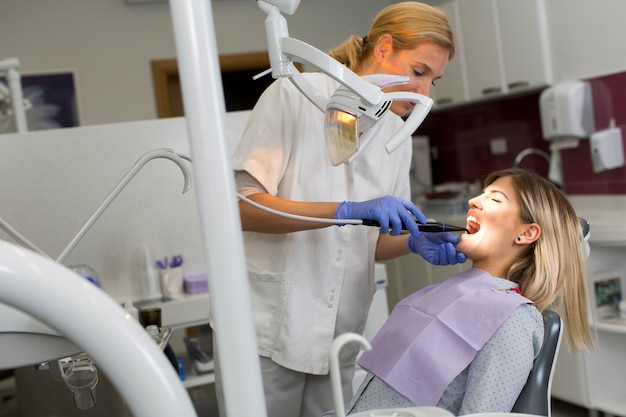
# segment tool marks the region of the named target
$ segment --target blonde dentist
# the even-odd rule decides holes
[[[329,376],[328,350],[335,336],[347,332],[362,332],[375,288],[374,262],[415,252],[434,264],[455,264],[466,259],[454,249],[459,237],[451,234],[420,234],[411,215],[424,223],[425,217],[410,200],[409,177],[411,146],[409,139],[391,156],[384,150],[385,142],[402,124],[401,116],[411,109],[411,103],[394,101],[390,113],[384,116],[381,130],[359,157],[348,165],[331,166],[324,142],[324,115],[287,80],[277,80],[265,91],[254,108],[233,158],[238,192],[256,202],[277,210],[312,217],[331,218],[374,219],[382,225],[381,229],[365,226],[332,226],[278,217],[241,202],[240,208],[253,308],[268,416],[277,417],[317,417],[333,406]],[[410,83],[388,89],[429,95],[431,85],[441,76],[454,51],[452,35],[445,13],[419,2],[409,1],[388,6],[379,13],[365,38],[352,37],[329,54],[358,74],[397,74],[410,76]],[[357,350],[346,347],[340,359],[345,396],[351,397],[351,384]],[[320,92],[329,96],[340,84],[322,73],[302,74]],[[220,376],[218,367],[216,371],[219,401]],[[400,235],[402,224],[412,233]]]

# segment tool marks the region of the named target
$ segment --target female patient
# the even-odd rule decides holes
[[[349,414],[375,409],[436,405],[458,415],[485,412],[510,412],[523,387],[543,341],[543,325],[541,311],[548,308],[556,310],[564,320],[569,334],[568,346],[575,350],[586,350],[592,347],[585,299],[583,237],[578,217],[570,204],[558,189],[537,175],[518,168],[494,172],[485,181],[482,194],[470,200],[467,221],[468,234],[463,234],[457,248],[473,261],[473,268],[456,275],[443,282],[418,291],[399,303],[372,342],[372,350],[364,353],[358,363],[369,373],[345,412]]]

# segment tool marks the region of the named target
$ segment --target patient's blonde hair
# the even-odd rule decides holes
[[[519,284],[522,292],[540,311],[549,308],[558,312],[566,323],[569,346],[574,350],[589,350],[593,346],[590,330],[586,299],[587,257],[583,242],[582,227],[578,216],[570,203],[561,191],[551,183],[538,175],[522,169],[508,169],[491,173],[484,182],[485,187],[503,177],[509,177],[512,181],[520,203],[519,216],[524,223],[537,223],[541,229],[541,236],[525,254],[510,266],[506,278]]]
[[[390,35],[393,40],[393,47],[398,50],[413,49],[423,43],[429,42],[440,46],[449,51],[449,59],[453,57],[455,49],[453,35],[445,12],[437,8],[415,1],[406,1],[391,5],[383,9],[376,17],[365,39],[352,35],[342,44],[329,52],[329,55],[345,65],[352,71],[358,72],[362,64],[371,53],[379,38],[384,35]]]

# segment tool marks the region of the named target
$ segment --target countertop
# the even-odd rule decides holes
[[[209,323],[210,315],[209,292],[191,295],[185,294],[166,301],[135,301],[134,303],[137,308],[161,308],[161,313],[162,317],[161,322],[162,327],[180,328]]]
[[[592,245],[605,246],[626,246],[626,195],[581,195],[577,196],[568,196],[568,198],[576,210],[579,216],[585,218],[589,223],[591,228],[591,232],[589,241]]]

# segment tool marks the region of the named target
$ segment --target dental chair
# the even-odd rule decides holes
[[[557,313],[551,310],[544,310],[543,314],[544,328],[545,328],[543,344],[530,373],[527,382],[513,407],[512,412],[517,413],[549,417],[551,416],[551,384],[562,336],[562,319]]]
[[[544,310],[543,314],[544,328],[544,337],[542,346],[529,375],[527,381],[510,413],[481,413],[468,415],[465,417],[502,417],[509,416],[514,417],[551,416],[551,389],[552,379],[561,342],[563,325],[561,317],[553,310]],[[338,405],[344,404],[341,392],[341,383],[339,377],[338,352],[345,343],[352,342],[360,342],[364,348],[369,348],[369,342],[359,335],[349,333],[338,336],[331,347],[331,381],[333,385],[333,393],[335,400],[337,417],[344,417],[343,407]],[[406,409],[378,410],[379,414],[371,414],[364,412],[369,416],[418,416],[437,417],[453,416],[446,411],[435,407],[415,407]],[[360,412],[355,417],[362,416]]]
[[[540,351],[534,363],[526,384],[522,390],[511,412],[518,414],[551,417],[551,388],[554,371],[562,337],[563,327],[562,318],[554,311],[545,309],[543,313],[544,329],[544,340]],[[583,244],[588,258],[590,250],[588,241],[590,237],[590,226],[586,219],[579,217],[583,235]],[[504,416],[510,414],[485,413],[487,414],[474,414],[469,417],[489,416],[493,417]]]

